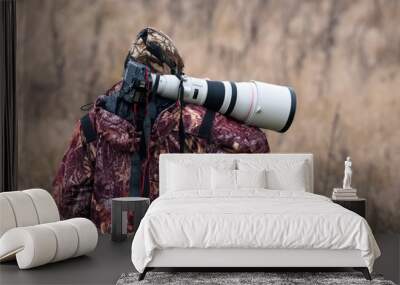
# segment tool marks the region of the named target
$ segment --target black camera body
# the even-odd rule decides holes
[[[139,101],[141,96],[139,96],[144,94],[143,93],[148,91],[151,86],[151,71],[146,65],[142,64],[130,59],[126,62],[124,73],[122,86],[120,92],[119,97],[123,97],[127,101],[131,103]],[[143,94],[139,94],[137,93],[141,93]]]
[[[105,96],[100,104],[106,110],[117,115],[122,118],[129,121],[133,121],[133,116],[132,107],[134,103],[145,103],[146,99],[145,97],[148,96],[148,91],[151,90],[152,83],[151,82],[152,78],[150,69],[145,65],[128,58],[126,61],[123,76],[122,85],[120,90],[111,96]]]

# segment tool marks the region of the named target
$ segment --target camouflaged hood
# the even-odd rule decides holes
[[[148,27],[140,31],[136,39],[133,43],[128,55],[138,62],[147,65],[154,73],[165,74],[179,74],[183,72],[184,67],[184,63],[177,49],[171,39],[164,33],[153,28]]]

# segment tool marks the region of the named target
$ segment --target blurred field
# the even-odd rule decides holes
[[[333,187],[341,185],[344,159],[349,154],[353,159],[353,184],[359,191],[360,196],[368,198],[368,219],[375,231],[400,232],[400,19],[400,0],[306,1],[284,0],[258,1],[254,0],[218,1],[188,0],[184,1],[152,0],[135,1],[121,0],[17,0],[18,31],[17,72],[19,123],[19,188],[42,187],[49,189],[57,167],[68,144],[74,124],[83,114],[78,107],[93,100],[121,77],[123,60],[132,41],[139,30],[148,25],[161,29],[173,38],[185,61],[187,74],[215,79],[244,80],[252,79],[293,86],[298,95],[298,107],[294,123],[286,134],[267,132],[272,152],[312,152],[315,156],[316,192],[329,196]]]

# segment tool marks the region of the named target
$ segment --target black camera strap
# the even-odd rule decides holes
[[[207,109],[204,116],[201,124],[199,128],[198,135],[201,138],[206,139],[208,143],[210,143],[212,138],[212,131],[213,123],[215,118],[216,112],[209,109]]]
[[[178,76],[179,80],[180,78],[180,83],[178,91],[178,98],[180,105],[180,109],[179,128],[179,151],[180,153],[184,153],[185,151],[185,132],[183,120],[183,114],[184,102],[183,98],[184,94],[183,84],[183,80],[181,76]]]
[[[88,112],[86,115],[85,115],[80,119],[81,127],[82,130],[85,138],[86,143],[88,144],[96,140],[97,140],[97,133],[90,119],[89,114]]]

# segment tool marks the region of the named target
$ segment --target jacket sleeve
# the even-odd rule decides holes
[[[65,153],[60,166],[56,174],[53,184],[53,196],[59,209],[61,216],[65,219],[75,217],[83,217],[90,218],[90,208],[93,191],[93,184],[94,170],[93,157],[95,153],[95,141],[89,144],[86,144],[81,127],[80,121],[79,120],[75,127],[72,139],[70,145]]]

